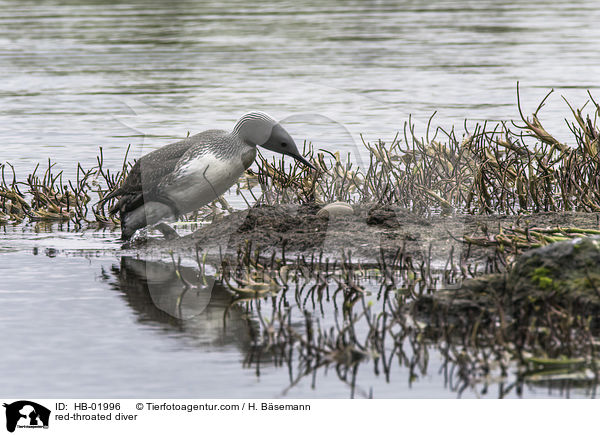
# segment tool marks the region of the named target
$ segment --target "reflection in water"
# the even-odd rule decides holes
[[[213,277],[202,276],[199,280],[198,274],[193,269],[179,267],[177,271],[174,266],[165,263],[141,260],[126,257],[122,259],[120,273],[120,282],[135,283],[141,283],[146,288],[155,307],[173,317],[188,320],[200,314],[206,309],[210,302],[215,281]],[[181,273],[180,277],[177,272]]]
[[[170,331],[175,330],[183,333],[179,337],[191,338],[195,344],[201,347],[220,347],[230,344],[237,346],[243,354],[243,366],[253,368],[258,377],[261,373],[261,366],[278,364],[271,348],[262,344],[259,339],[261,327],[256,316],[251,313],[249,307],[243,308],[216,277],[200,273],[195,268],[182,266],[178,264],[136,259],[131,257],[122,257],[120,267],[114,265],[112,271],[118,280],[111,283],[112,287],[124,294],[129,304],[138,316],[140,323],[157,322],[164,326]],[[110,277],[103,271],[103,277],[109,281]]]
[[[110,283],[113,288],[123,293],[141,323],[159,324],[176,339],[192,339],[194,346],[205,349],[233,344],[243,356],[243,367],[253,369],[256,377],[275,376],[271,370],[265,375],[263,367],[284,371],[288,381],[280,384],[280,394],[287,395],[301,383],[310,383],[311,389],[318,389],[325,375],[348,387],[350,397],[374,397],[374,386],[382,383],[398,385],[408,378],[408,389],[437,371],[446,389],[461,398],[466,393],[478,397],[492,395],[490,388],[497,390],[497,397],[522,396],[525,386],[532,389],[542,385],[567,397],[573,388],[588,396],[595,396],[596,380],[571,370],[561,373],[544,370],[523,372],[512,358],[509,350],[495,343],[494,337],[505,332],[492,325],[482,328],[471,318],[444,321],[440,330],[435,321],[424,321],[410,306],[410,295],[395,290],[404,280],[390,269],[384,275],[345,264],[328,267],[304,261],[277,271],[253,261],[249,256],[240,256],[246,267],[229,268],[222,281],[179,264],[122,257],[120,266],[113,266],[112,271],[117,280]],[[464,343],[464,337],[479,337],[474,343]],[[104,272],[103,277],[110,282],[111,277]],[[432,363],[434,355],[439,363]]]
[[[233,298],[214,277],[199,275],[195,269],[156,261],[147,261],[123,256],[120,266],[113,266],[112,271],[118,280],[111,283],[112,287],[123,293],[131,307],[137,315],[141,323],[157,322],[164,326],[168,325],[168,329],[184,332],[186,336],[192,336],[195,342],[201,345],[212,345],[221,346],[232,343],[243,349],[248,349],[249,345],[250,330],[253,326],[238,306],[230,307]],[[109,278],[105,272],[104,278]]]
[[[261,369],[266,366],[287,366],[289,386],[281,385],[283,395],[305,377],[313,375],[312,385],[314,389],[318,370],[333,364],[338,379],[350,387],[351,396],[355,395],[358,367],[358,363],[365,355],[350,350],[351,345],[340,350],[334,344],[324,356],[321,351],[302,338],[302,327],[310,324],[309,331],[322,334],[321,325],[312,321],[308,312],[298,313],[299,318],[307,316],[300,321],[287,318],[284,325],[278,325],[279,339],[274,339],[276,320],[281,320],[281,309],[291,315],[290,304],[273,294],[269,296],[262,292],[256,298],[246,293],[234,295],[224,287],[222,282],[214,277],[199,273],[197,269],[160,261],[151,261],[122,256],[120,266],[114,265],[111,273],[118,279],[111,282],[111,286],[124,294],[130,307],[134,310],[140,323],[158,323],[170,331],[175,330],[182,334],[176,337],[192,337],[195,343],[201,347],[222,346],[234,343],[243,353],[243,366],[253,369],[257,377],[262,375]],[[299,335],[292,336],[284,332],[287,327],[294,329],[299,328]],[[111,281],[111,277],[103,270],[102,275],[105,280]],[[299,346],[298,353],[293,349]]]

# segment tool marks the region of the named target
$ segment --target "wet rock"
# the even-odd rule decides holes
[[[584,237],[572,240],[554,243],[546,246],[528,251],[518,258],[507,279],[507,287],[512,295],[513,302],[532,301],[562,298],[570,302],[585,303],[592,303],[600,308],[600,237]]]
[[[415,305],[417,312],[432,321],[442,315],[445,321],[452,321],[466,315],[475,314],[483,320],[490,318],[500,309],[518,324],[527,318],[526,325],[533,317],[546,318],[548,313],[559,313],[559,316],[578,316],[582,319],[590,315],[596,320],[592,323],[596,327],[600,327],[598,316],[600,312],[600,238],[584,237],[552,244],[525,252],[518,258],[510,271],[506,273],[485,275],[477,278],[465,280],[459,289],[439,290],[416,301]]]

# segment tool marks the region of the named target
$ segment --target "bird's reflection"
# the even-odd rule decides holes
[[[130,306],[137,315],[140,323],[160,324],[170,332],[177,331],[182,332],[180,336],[192,338],[194,343],[203,346],[220,346],[234,344],[246,351],[250,345],[251,328],[255,327],[252,320],[248,319],[237,305],[232,305],[232,296],[214,277],[200,274],[195,268],[180,266],[168,262],[143,260],[130,257],[122,257],[119,265],[113,265],[112,272],[116,280],[111,279],[111,286],[116,290],[122,292]]]

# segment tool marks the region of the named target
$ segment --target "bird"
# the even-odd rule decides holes
[[[189,137],[183,140],[166,145],[143,156],[135,162],[121,186],[106,195],[99,203],[103,204],[110,199],[118,198],[117,202],[109,211],[110,216],[119,213],[121,224],[121,238],[128,241],[137,230],[155,224],[165,237],[176,236],[176,232],[165,224],[164,220],[176,218],[186,213],[194,211],[216,199],[227,191],[252,164],[257,156],[257,146],[292,157],[312,169],[316,168],[302,156],[290,134],[272,117],[264,112],[252,111],[241,116],[231,131],[211,129]]]

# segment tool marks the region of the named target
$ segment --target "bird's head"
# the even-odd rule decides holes
[[[300,153],[292,137],[280,124],[267,114],[262,112],[251,112],[242,116],[237,123],[234,129],[235,133],[239,134],[243,141],[248,144],[261,146],[266,149],[292,157],[311,168],[316,169]]]

